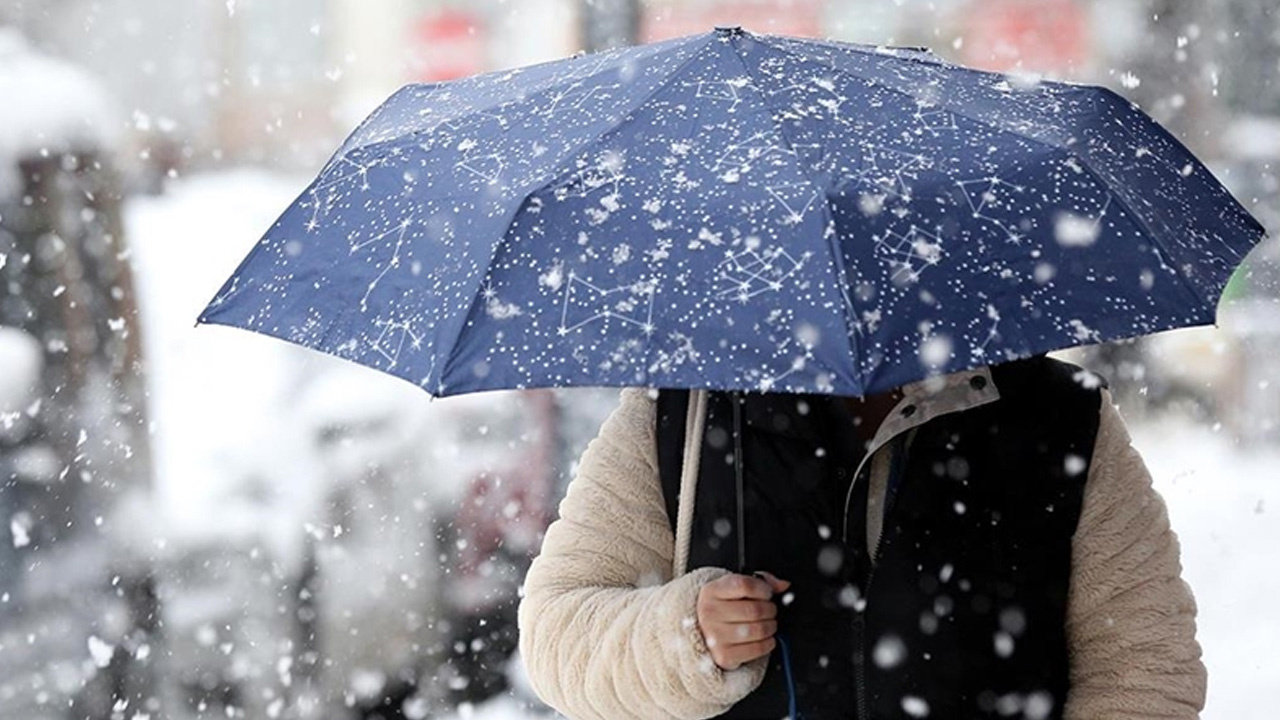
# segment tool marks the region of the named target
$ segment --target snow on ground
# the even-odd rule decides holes
[[[282,529],[282,544],[298,525],[291,518],[253,518],[221,503],[228,468],[246,460],[236,457],[289,401],[289,384],[300,364],[322,361],[319,355],[247,332],[217,327],[191,327],[197,314],[267,227],[303,187],[303,181],[251,170],[190,178],[176,183],[168,197],[132,199],[126,216],[145,316],[160,493],[171,532],[225,534],[241,525],[246,532],[263,530],[262,523]],[[1199,637],[1211,678],[1204,720],[1269,720],[1280,703],[1280,529],[1280,448],[1245,450],[1211,428],[1170,419],[1132,427],[1133,436],[1169,506],[1172,523],[1181,540],[1186,577],[1199,602]],[[516,700],[504,697],[459,713],[461,720],[517,720],[544,716],[528,714]],[[258,447],[254,463],[275,454],[284,466],[308,454],[306,448]],[[297,476],[297,467],[276,467],[280,477]],[[276,486],[306,488],[306,481]]]

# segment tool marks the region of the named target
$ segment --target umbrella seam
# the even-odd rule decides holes
[[[523,97],[503,99],[503,101],[476,107],[458,116],[447,119],[453,121],[465,120],[479,114],[501,107],[506,104],[517,101],[521,102],[538,97],[561,87],[563,84],[551,84],[544,88]],[[391,146],[406,138],[416,138],[435,130],[437,126],[412,131],[406,135],[352,147],[343,154],[343,158],[354,152],[380,148],[386,146]],[[592,74],[575,79],[575,82],[585,82],[594,79],[611,71],[615,71],[618,68],[610,66]],[[435,85],[450,85],[447,81],[446,82],[421,83],[407,87],[429,87]],[[353,134],[364,128],[372,117],[357,126]],[[561,62],[575,58],[562,58],[546,63]],[[700,36],[687,36],[684,40],[691,40]],[[660,51],[651,52],[648,57],[656,56]],[[704,48],[700,48],[692,54],[697,55]],[[682,47],[680,43],[673,43],[677,47]],[[376,115],[382,106],[375,110]],[[675,71],[683,69],[683,65]],[[493,71],[496,73],[505,71]]]
[[[1147,233],[1153,245],[1171,261],[1176,262],[1175,255],[1169,251],[1151,225],[1144,217],[1134,210],[1125,195],[1094,168],[1086,162],[1081,164],[1084,170],[1102,184],[1115,198],[1118,205],[1131,216]],[[1198,299],[1203,307],[1207,308],[1212,316],[1211,321],[1216,322],[1216,303],[1210,304],[1208,298],[1175,266],[1174,276],[1178,278],[1183,286],[1192,294],[1193,298]],[[1063,149],[1074,156],[1079,157],[1069,150]]]
[[[787,48],[769,44],[769,46],[794,58],[803,63],[811,63],[826,67],[836,72],[856,79],[863,82],[871,83],[878,87],[908,98],[914,101],[919,101],[918,97],[907,91],[882,82],[874,78],[866,77],[849,69],[843,68],[817,57],[806,57]],[[939,107],[944,107],[947,111],[1000,133],[1006,134],[1021,138],[1040,145],[1063,151],[1070,152],[1065,146],[1051,142],[1008,128],[995,125],[978,117],[960,111],[950,104],[939,103]]]
[[[892,45],[874,45],[863,43],[845,42],[830,38],[801,38],[773,33],[747,33],[753,38],[789,41],[797,41],[823,46],[835,50],[846,50],[874,58],[906,60],[928,65],[961,68],[992,75],[998,74],[957,65],[934,53],[932,49],[925,46],[916,47]],[[917,53],[916,56],[901,54],[897,52],[902,50]],[[891,53],[878,51],[874,48],[884,48],[895,51]],[[919,54],[925,54],[929,57],[918,57]],[[776,48],[772,43],[764,43]]]
[[[1176,256],[1169,251],[1146,218],[1135,210],[1121,186],[1114,184],[1089,162],[1087,158],[1077,154],[1067,147],[1061,147],[1063,151],[1082,160],[1082,167],[1112,193],[1121,207],[1131,215],[1150,236],[1151,242],[1172,261]],[[1180,272],[1174,274],[1208,310],[1212,316],[1211,322],[1216,325],[1217,302],[1212,303],[1191,280]],[[1174,136],[1152,119],[1148,118],[1150,125],[1165,136],[1166,141],[1173,141],[1174,147],[1183,151],[1190,159],[1212,175],[1199,159],[1192,153]],[[1112,101],[1135,107],[1130,101],[1108,88],[1099,86],[1102,96]],[[1256,219],[1241,206],[1238,200],[1219,183],[1217,187],[1229,199],[1229,204],[1233,205],[1256,224]],[[1237,267],[1247,254],[1247,251],[1237,257]],[[1228,246],[1235,253],[1236,248]]]
[[[848,50],[870,58],[907,61],[990,78],[1010,78],[1012,73],[986,70],[955,63],[936,53],[927,46],[922,46],[918,49],[908,46],[888,45],[874,45],[839,41],[831,38],[799,38],[771,33],[751,34],[757,38],[788,41],[799,40],[804,43],[818,45],[835,51]],[[1111,90],[1104,85],[1066,80],[1059,78],[1037,77],[1037,83],[1065,92],[1081,89]],[[900,50],[915,51],[917,55],[910,55],[880,52],[874,49],[880,47],[896,51]],[[786,48],[770,43],[765,43],[775,48],[789,52]]]
[[[708,38],[708,42],[696,50],[677,67],[656,83],[644,97],[630,108],[616,123],[589,140],[580,144],[570,153],[565,154],[569,158],[604,140],[620,129],[634,114],[642,108],[670,83],[675,77],[681,73],[707,49],[716,38],[713,34]],[[527,186],[531,189],[525,194],[524,203],[532,195],[582,170],[571,166],[543,181],[530,182]]]
[[[1085,157],[1076,154],[1066,145],[1048,141],[1010,128],[998,126],[980,118],[964,112],[949,104],[939,104],[949,112],[1001,133],[1011,135],[1050,148],[1070,153],[1074,156],[1087,161]],[[880,87],[913,100],[919,100],[916,96],[908,92],[873,78],[869,78],[816,57],[811,58],[800,55],[794,51],[784,47],[768,45],[802,62],[809,62],[827,67],[834,71]],[[1062,87],[1064,92],[1076,92],[1087,89],[1110,93],[1109,89],[1103,86],[1085,85],[1068,85],[1041,80],[1041,85]],[[963,66],[950,65],[949,68],[982,74],[995,75]]]
[[[1160,240],[1150,224],[1143,216],[1136,212],[1123,193],[1096,170],[1089,159],[1075,152],[1069,147],[1038,138],[1010,129],[993,125],[985,121],[955,109],[951,104],[944,104],[948,111],[1001,133],[1012,135],[1042,146],[1064,153],[1082,161],[1082,167],[1116,197],[1117,203],[1130,214],[1149,235],[1153,244],[1172,261],[1175,257]],[[806,58],[787,48],[769,44],[772,47],[797,59],[802,62],[810,62],[828,67],[837,72],[867,82],[877,83],[873,78],[868,78],[817,58]],[[1209,305],[1208,299],[1180,272],[1175,272],[1175,277],[1205,306]],[[915,96],[905,91],[887,84],[876,84],[881,87],[914,100]],[[1211,310],[1216,317],[1216,303]],[[1094,88],[1109,92],[1107,88],[1100,87]]]
[[[608,137],[624,125],[637,111],[643,107],[707,49],[718,36],[714,34],[706,34],[704,44],[691,52],[690,56],[654,85],[639,101],[630,107],[617,123],[607,128],[596,136],[579,144],[564,155],[567,159],[573,157]],[[548,180],[525,185],[528,189],[522,192],[523,198],[505,220],[502,231],[491,248],[480,281],[483,286],[498,250],[511,228],[511,224],[515,217],[528,203],[533,194],[550,186],[565,177],[579,170],[571,165],[568,169],[554,175]],[[441,355],[444,360],[436,383],[442,383],[453,367],[452,355],[467,327],[466,319],[470,317],[481,298],[478,287],[473,294],[473,300],[464,314],[457,333],[445,354]],[[647,384],[648,371],[646,366],[645,379]],[[646,353],[650,341],[646,339]]]
[[[864,392],[867,385],[864,378],[859,376],[859,370],[861,357],[854,338],[855,323],[851,314],[853,309],[848,290],[843,264],[832,239],[827,236],[828,229],[833,229],[835,224],[830,205],[831,199],[825,188],[806,172],[799,160],[800,156],[788,138],[783,127],[773,115],[774,110],[763,92],[757,90],[770,121],[782,142],[797,160],[797,169],[815,189],[822,198],[821,204],[825,223],[824,223],[822,243],[826,248],[834,266],[843,282],[837,280],[837,289],[843,302],[841,314],[843,318],[850,356],[853,361],[853,378]],[[736,48],[736,39],[730,41],[734,48],[733,54],[738,60],[746,73],[754,83],[759,79]],[[764,47],[773,47],[762,42]]]
[[[1151,124],[1155,132],[1176,149],[1181,150],[1194,164],[1207,173],[1214,182],[1210,183],[1209,191],[1225,197],[1227,204],[1233,206],[1239,215],[1243,215],[1246,220],[1265,236],[1267,230],[1256,217],[1225,186],[1200,158],[1194,153],[1175,135],[1162,125],[1152,119]],[[1114,101],[1141,110],[1140,106],[1107,86],[1091,86],[1096,88],[1103,94],[1110,97]],[[1249,251],[1245,251],[1238,259],[1243,260]],[[1218,215],[1222,218],[1222,210]]]

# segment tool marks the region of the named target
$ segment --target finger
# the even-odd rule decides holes
[[[721,648],[721,655],[726,664],[720,665],[726,669],[732,669],[772,653],[777,641],[771,638],[755,642],[729,646]]]
[[[711,603],[705,608],[707,619],[716,622],[734,623],[759,621],[777,618],[778,609],[775,603],[767,600],[743,600],[718,600]]]
[[[705,635],[708,647],[717,647],[728,648],[738,645],[752,644],[774,636],[777,631],[777,622],[773,620],[745,623],[715,623],[705,631]]]
[[[756,571],[754,574],[767,582],[774,593],[778,593],[785,592],[791,585],[791,581],[783,580],[766,571]]]
[[[751,599],[767,600],[772,596],[773,592],[768,583],[758,578],[737,574],[733,574],[717,579],[708,585],[714,596],[722,600]]]
[[[754,643],[774,636],[777,629],[777,623],[774,619],[756,622],[724,624],[725,631],[725,644],[730,645],[738,645]]]

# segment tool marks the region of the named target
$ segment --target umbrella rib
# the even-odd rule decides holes
[[[866,77],[846,68],[841,67],[817,57],[805,57],[787,48],[766,43],[770,47],[788,55],[802,63],[810,63],[820,65],[840,74],[845,75],[908,98],[914,101],[919,100],[916,96],[907,91],[882,82],[874,78]],[[938,106],[959,116],[1000,132],[1022,138],[1036,144],[1066,152],[1072,152],[1067,147],[1041,139],[1013,129],[999,126],[956,109],[953,105],[939,102]],[[1088,88],[1093,86],[1076,86]]]
[[[1044,140],[1009,128],[997,126],[956,109],[948,104],[939,104],[950,112],[993,129],[1068,155],[1082,161],[1081,166],[1115,197],[1118,205],[1138,222],[1161,252],[1172,261],[1175,257],[1166,247],[1145,217],[1135,211],[1124,192],[1094,168],[1088,158],[1074,152],[1071,148]],[[881,84],[876,81],[817,58],[806,58],[787,48],[769,43],[765,43],[770,47],[787,54],[801,62],[820,64],[836,72],[868,82],[914,100],[915,96],[905,91],[887,84]],[[1205,306],[1209,305],[1208,299],[1180,272],[1174,272],[1176,278]],[[1128,102],[1109,89],[1101,86],[1080,85],[1075,87],[1100,91],[1105,95],[1109,94],[1123,101]]]
[[[688,57],[661,79],[637,102],[630,107],[619,119],[617,123],[606,128],[597,135],[580,143],[570,151],[565,153],[565,158],[570,158],[587,148],[600,142],[621,127],[639,110],[706,51],[718,37],[713,34],[707,34],[702,46],[692,51]],[[529,201],[530,197],[566,176],[578,171],[576,167],[571,167],[547,180],[531,182],[522,192],[523,198],[503,224],[503,232],[492,245],[480,282],[482,286],[498,250],[508,232],[515,217]],[[444,359],[436,384],[441,385],[452,368],[452,354],[467,327],[466,318],[470,317],[481,297],[478,287],[473,294],[473,301],[464,314],[452,342],[446,351],[438,355]]]
[[[936,54],[929,47],[913,48],[909,47],[846,42],[828,38],[803,38],[803,42],[825,47],[839,51],[849,51],[874,58],[904,60],[929,65],[989,74],[983,71],[955,64]],[[771,33],[753,34],[754,38],[788,41],[795,40],[788,36]],[[915,53],[915,55],[898,54],[899,49]],[[876,49],[882,47],[895,52],[882,52]],[[770,43],[764,43],[779,49],[785,49]],[[928,57],[919,57],[920,53]]]
[[[565,158],[570,158],[585,149],[600,142],[622,127],[630,118],[690,65],[707,49],[716,38],[710,35],[703,46],[694,51],[674,69],[654,85],[638,102],[634,104],[621,116],[616,124],[611,125],[595,136],[579,144],[571,151],[565,153]],[[527,186],[529,189],[525,196],[525,202],[533,194],[580,171],[579,167],[570,167],[544,181],[534,181]]]
[[[804,43],[817,45],[836,51],[848,51],[879,60],[894,60],[905,61],[944,69],[948,71],[993,78],[1009,76],[1005,73],[996,72],[954,63],[927,47],[916,48],[884,45],[880,46],[839,41],[834,39],[804,38]],[[1039,78],[1038,83],[1067,91],[1078,89],[1110,90],[1106,86],[1058,79]],[[789,41],[796,39],[784,35],[772,34],[759,34],[753,36],[762,39]],[[907,50],[917,53],[912,55],[881,52],[873,48],[883,47],[890,50]],[[770,46],[799,58],[807,59],[785,47],[772,43],[764,43]],[[835,69],[857,77],[862,77],[832,66]],[[819,62],[818,58],[811,58],[810,61]]]
[[[1168,250],[1160,236],[1143,216],[1134,211],[1126,197],[1102,175],[1087,163],[1081,163],[1084,170],[1097,180],[1112,193],[1118,205],[1133,218],[1147,233],[1151,242],[1171,261],[1176,262],[1175,255]],[[1203,307],[1210,308],[1216,323],[1216,303],[1210,303],[1208,299],[1178,268],[1174,266],[1174,274],[1191,293],[1193,297],[1199,300]]]
[[[441,122],[461,122],[490,111],[512,102],[526,102],[532,98],[538,98],[559,88],[565,84],[551,80],[547,86],[523,96],[514,98],[508,97],[472,108],[460,115]],[[342,153],[343,158],[356,151],[367,151],[394,144],[404,140],[416,138],[435,131],[440,125],[418,129],[396,137],[355,146]],[[602,67],[594,73],[573,79],[573,82],[585,83],[609,72],[618,70],[615,65],[611,64]],[[355,129],[354,134],[358,132],[374,118],[372,116]],[[446,86],[451,83],[424,83],[425,86],[435,85]],[[691,41],[700,36],[688,36],[678,40]],[[661,51],[655,50],[643,57],[650,57]],[[694,56],[701,52],[703,47],[692,52]],[[545,63],[564,62],[566,58]],[[499,74],[507,71],[495,71],[487,74]],[[672,41],[671,45],[679,47],[680,43]],[[591,57],[586,55],[583,59]]]
[[[831,213],[830,199],[823,186],[816,182],[804,169],[802,163],[797,163],[800,172],[822,197],[821,205],[824,218],[823,243],[831,256],[831,260],[839,275],[837,282],[838,288],[843,304],[841,314],[844,320],[845,332],[849,347],[849,353],[856,369],[859,365],[860,355],[854,336],[856,325],[851,314],[853,309],[845,277],[844,266],[837,251],[836,243],[826,231],[834,226],[834,219]],[[782,142],[796,159],[800,157],[795,148],[787,137],[785,131],[772,112],[776,109],[770,105],[764,93],[760,92],[761,102],[768,112],[769,118]],[[735,38],[733,55],[737,58],[754,84],[759,78],[753,71],[741,54],[737,52]],[[858,377],[855,370],[855,378],[860,386],[865,389],[865,378]]]

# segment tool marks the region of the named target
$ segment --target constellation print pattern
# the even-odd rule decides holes
[[[835,171],[835,164],[823,144],[815,142],[792,142],[791,146],[797,158],[811,171],[825,173],[829,173]]]
[[[769,97],[788,96],[793,100],[789,110],[789,115],[806,116],[825,110],[834,122],[844,122],[840,115],[841,109],[848,97],[837,92],[835,82],[828,78],[818,77],[799,81],[789,78],[784,71],[776,71],[771,75],[775,82],[764,91]],[[814,88],[823,92],[819,93]]]
[[[935,105],[918,102],[916,111],[914,116],[918,123],[921,130],[936,135],[945,131],[954,131],[958,129],[954,114]]]
[[[741,175],[751,170],[758,161],[769,159],[775,155],[794,156],[795,152],[790,149],[774,144],[766,139],[769,135],[763,132],[756,134],[744,142],[731,144],[723,153],[716,157],[711,167],[712,171],[720,174],[721,179],[727,182],[735,182],[740,179]]]
[[[1012,195],[1016,193],[1023,193],[1026,188],[1022,186],[1013,184],[996,177],[990,177],[956,182],[969,206],[973,218],[987,221],[999,228],[1005,234],[1007,243],[1021,245],[1025,239],[1025,235],[1007,221],[992,214],[999,211],[1011,212],[1016,209]]]
[[[440,394],[509,387],[656,385],[859,395],[898,386],[922,373],[921,338],[945,339],[945,361],[924,363],[932,371],[951,371],[1099,339],[1128,337],[1212,317],[1211,303],[1261,233],[1251,217],[1186,149],[1127,101],[1096,88],[961,69],[928,52],[725,31],[402,89],[359,125],[314,182],[280,217],[211,302],[203,320],[243,326],[383,369]]]
[[[905,233],[887,230],[883,236],[874,238],[877,253],[886,258],[893,270],[893,280],[901,282],[915,282],[919,280],[921,272],[928,267],[939,265],[943,254],[943,245],[939,234],[929,232],[915,225],[911,225]]]
[[[785,217],[783,221],[788,224],[797,224],[803,221],[805,215],[818,199],[819,194],[816,188],[808,183],[783,183],[765,187],[766,191],[785,211]]]
[[[555,196],[557,200],[564,200],[568,198],[584,198],[602,188],[610,188],[610,195],[617,194],[620,184],[625,177],[618,160],[605,159],[590,167],[579,171],[571,176],[566,183],[555,189]]]
[[[1055,238],[1061,245],[1090,245],[1099,237],[1103,229],[1103,222],[1111,205],[1113,197],[1109,192],[1097,214],[1083,214],[1072,211],[1059,214],[1055,220]]]
[[[655,328],[652,322],[653,305],[656,286],[650,282],[640,282],[617,286],[606,289],[580,278],[571,269],[563,293],[563,304],[558,333],[563,336],[590,323],[610,319],[637,326],[647,335],[652,334]]]
[[[762,293],[781,290],[784,283],[796,273],[811,254],[807,252],[802,254],[800,259],[795,259],[783,248],[772,248],[759,253],[754,247],[737,252],[727,252],[725,258],[717,267],[717,277],[725,286],[717,293],[718,297],[732,297],[743,303]]]
[[[748,79],[740,77],[726,80],[708,81],[698,81],[697,86],[696,99],[710,99],[722,101],[728,101],[727,111],[732,113],[743,100],[740,90],[750,84]]]
[[[544,112],[550,117],[554,117],[558,113],[566,111],[580,111],[587,101],[598,95],[608,95],[610,91],[615,90],[620,86],[615,84],[602,86],[598,85],[585,86],[580,84],[561,91],[553,92],[550,96],[551,101]]]
[[[982,361],[987,359],[987,348],[993,341],[999,339],[999,334],[998,330],[1001,319],[1000,313],[994,305],[988,304],[986,310],[986,316],[991,322],[983,341],[972,349],[972,355]]]
[[[377,320],[375,325],[380,331],[376,338],[371,339],[371,348],[388,362],[391,369],[397,367],[402,352],[407,342],[411,349],[421,349],[424,338],[413,330],[411,324],[407,321],[395,321]]]
[[[860,174],[864,180],[890,195],[907,201],[911,200],[911,186],[909,181],[914,180],[924,171],[932,167],[932,160],[924,155],[877,145],[868,145],[864,159],[865,166]]]
[[[456,168],[471,174],[490,184],[498,182],[502,174],[505,164],[503,156],[495,153],[491,153],[461,160],[456,164]]]
[[[405,220],[398,226],[362,241],[352,242],[350,246],[350,254],[354,254],[364,248],[379,242],[392,235],[396,235],[390,258],[386,261],[378,275],[368,285],[360,302],[360,308],[362,312],[367,311],[370,296],[388,273],[399,267],[400,261],[400,253],[405,240],[405,235],[412,222],[411,218]]]
[[[337,201],[346,198],[342,188],[353,180],[360,180],[355,187],[362,192],[368,192],[371,188],[368,177],[371,170],[388,162],[388,158],[378,158],[363,164],[344,157],[338,159],[335,164],[338,169],[335,176],[331,175],[311,186],[307,191],[311,210],[310,217],[305,226],[309,234],[313,232],[320,226],[320,221],[332,208]]]
[[[757,383],[757,389],[761,392],[772,392],[776,390],[780,383],[793,374],[804,370],[808,362],[813,359],[812,350],[806,349],[804,354],[793,358],[786,370],[776,375],[762,375]],[[779,348],[780,352],[786,348]]]

